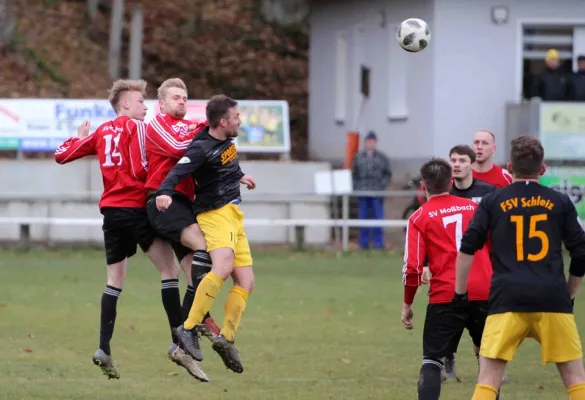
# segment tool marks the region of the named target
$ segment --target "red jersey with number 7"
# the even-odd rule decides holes
[[[446,303],[451,302],[454,295],[456,271],[455,266],[458,252],[463,234],[467,229],[478,205],[471,200],[446,194],[430,198],[409,218],[406,236],[403,275],[403,283],[405,287],[405,302],[411,305],[417,287],[421,285],[421,280],[425,258],[428,257],[428,265],[431,273],[429,303]],[[475,255],[467,286],[469,300],[487,300],[489,296],[492,268],[487,248],[483,247]]]
[[[146,192],[144,186],[147,165],[145,149],[146,127],[142,121],[132,119],[126,116],[121,116],[99,126],[94,132],[82,139],[75,137],[67,140],[55,151],[55,161],[60,164],[65,164],[86,156],[96,155],[99,161],[103,182],[104,189],[98,207],[117,207],[144,208],[146,204]]]

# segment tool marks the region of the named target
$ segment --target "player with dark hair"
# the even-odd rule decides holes
[[[450,151],[449,155],[451,164],[453,169],[453,184],[450,191],[450,194],[460,197],[466,198],[471,200],[478,204],[485,195],[492,192],[498,188],[496,186],[485,182],[478,179],[473,176],[473,168],[472,166],[476,159],[476,155],[472,148],[466,145],[459,145],[453,147]]]
[[[254,285],[253,261],[243,222],[244,215],[240,208],[241,197],[240,183],[246,184],[249,189],[255,189],[255,183],[253,178],[244,174],[240,169],[238,153],[233,140],[238,134],[240,120],[237,102],[224,95],[211,97],[206,107],[206,115],[209,125],[194,139],[185,152],[184,156],[169,173],[157,192],[156,205],[161,212],[166,212],[174,202],[171,196],[176,185],[186,177],[191,176],[197,181],[197,194],[194,205],[197,220],[207,242],[207,248],[212,260],[212,270],[204,277],[196,291],[195,298],[187,320],[177,331],[182,344],[195,359],[201,361],[203,357],[200,347],[197,328],[212,305],[226,279],[231,276],[234,284],[226,299],[224,322],[219,336],[214,338],[212,347],[221,357],[226,367],[237,373],[243,372],[243,367],[234,344],[237,329],[240,323],[250,293]]]
[[[457,145],[452,148],[449,153],[450,161],[453,171],[453,184],[450,189],[449,193],[455,196],[470,199],[476,203],[480,202],[482,197],[486,194],[496,190],[495,186],[476,179],[473,176],[472,164],[476,161],[476,155],[472,148],[466,145]],[[447,356],[442,371],[442,379],[450,381],[459,381],[456,372],[455,354],[454,353]],[[474,310],[481,314],[477,320],[481,322],[485,320],[486,316],[487,304],[482,304],[478,302],[474,304]],[[426,266],[424,272],[425,276],[424,283],[428,282],[430,272]],[[477,357],[479,357],[479,348],[474,343],[474,350]]]
[[[483,329],[482,308],[489,295],[491,272],[488,252],[485,248],[479,251],[474,263],[475,268],[468,286],[469,296],[473,303],[468,309],[458,313],[454,312],[451,302],[454,294],[455,274],[455,262],[462,235],[472,218],[477,206],[473,201],[451,195],[449,191],[452,181],[452,169],[450,164],[442,159],[432,159],[421,167],[422,186],[427,195],[428,201],[409,218],[405,247],[405,264],[403,269],[404,297],[401,320],[406,329],[412,329],[412,304],[423,274],[423,261],[428,257],[429,268],[431,273],[429,297],[423,332],[423,358],[418,387],[418,399],[423,400],[439,400],[441,389],[441,372],[445,357],[455,352],[463,332],[467,328],[475,345],[479,346]]]
[[[585,234],[579,223],[576,209],[568,196],[539,184],[539,177],[544,168],[544,151],[539,139],[524,135],[511,141],[509,170],[513,173],[513,184],[484,196],[468,229],[463,236],[457,262],[456,292],[452,303],[466,308],[468,287],[467,281],[478,249],[483,248],[491,232],[493,271],[493,279],[489,301],[489,309],[480,351],[480,373],[473,400],[492,400],[496,398],[507,363],[513,359],[517,349],[526,337],[532,337],[541,344],[541,363],[555,362],[571,400],[585,400],[585,369],[583,365],[581,343],[573,312],[573,301],[585,274]],[[564,274],[562,242],[571,255],[568,281]]]
[[[92,360],[108,378],[118,379],[121,375],[112,360],[110,342],[113,335],[117,312],[117,302],[121,293],[127,270],[127,260],[135,254],[138,246],[145,252],[160,272],[162,280],[178,280],[178,273],[172,248],[162,240],[158,239],[147,218],[145,183],[147,162],[144,149],[146,127],[143,122],[147,108],[143,102],[147,83],[142,80],[116,80],[109,91],[109,100],[117,115],[116,119],[106,122],[98,127],[95,132],[89,134],[89,122],[84,123],[78,130],[78,137],[68,139],[55,151],[55,159],[60,164],[65,164],[89,155],[97,155],[103,179],[104,189],[99,203],[100,211],[103,215],[103,228],[107,266],[107,284],[103,292],[101,302],[100,342]],[[197,363],[181,349],[172,346],[168,351],[169,358],[177,364],[187,369],[190,374],[200,380],[209,380]],[[181,312],[180,303],[170,308],[163,302],[167,316]]]

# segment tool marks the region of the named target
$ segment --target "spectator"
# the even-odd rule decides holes
[[[535,76],[534,75],[531,93],[532,98],[538,97],[543,101],[564,101],[568,100],[568,81],[567,77],[560,68],[560,64],[561,62],[559,52],[554,49],[550,49],[545,56],[546,69],[539,74]]]
[[[377,145],[377,137],[375,133],[370,131],[365,138],[364,149],[356,155],[353,164],[353,173],[354,189],[357,191],[383,191],[388,187],[392,175],[388,158],[383,153],[376,149]],[[366,196],[358,198],[359,204],[359,219],[375,219],[382,220],[384,217],[384,198],[381,196]],[[359,238],[360,247],[364,249],[370,247],[370,243],[373,243],[373,247],[379,249],[384,248],[383,228],[379,227],[367,228],[369,227],[361,227]]]
[[[569,87],[569,100],[574,101],[585,102],[585,55],[579,55],[577,59],[577,71],[573,75],[570,82]]]

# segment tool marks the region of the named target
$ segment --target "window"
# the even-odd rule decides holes
[[[528,99],[530,96],[530,89],[532,82],[532,77],[539,74],[545,67],[544,57],[549,49],[553,48],[558,51],[561,59],[561,69],[568,74],[572,73],[573,45],[573,36],[574,26],[566,26],[525,26],[523,30],[523,83],[522,88],[523,94],[523,98]]]

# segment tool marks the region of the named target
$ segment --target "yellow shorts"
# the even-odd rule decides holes
[[[197,215],[197,221],[206,239],[208,252],[220,248],[231,248],[234,253],[234,267],[252,266],[253,264],[250,248],[244,228],[243,222],[244,214],[237,204],[230,203],[218,209],[205,212]]]
[[[543,365],[551,362],[558,363],[571,361],[579,359],[583,356],[581,344],[579,335],[573,314],[541,312],[509,312],[500,314],[489,315],[486,321],[481,342],[480,355],[487,358],[510,361],[514,358],[516,351],[525,338],[530,337],[538,341],[541,346],[541,361]]]

